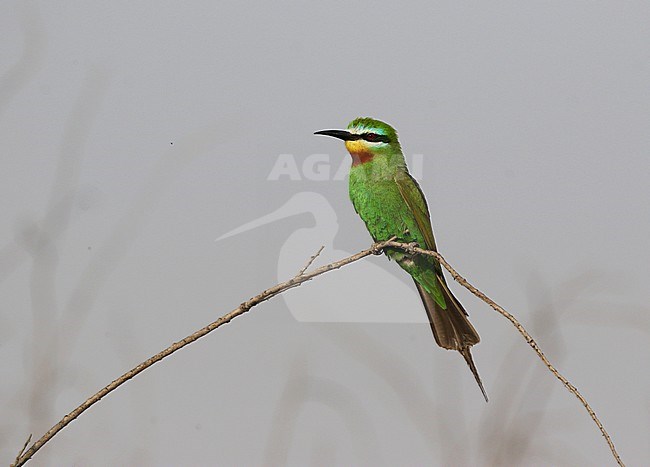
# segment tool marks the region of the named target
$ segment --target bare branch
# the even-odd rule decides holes
[[[18,462],[25,451],[32,438],[32,436],[34,435],[30,434],[24,443],[21,449],[16,457],[14,462],[16,463]]]
[[[457,282],[467,289],[473,294],[511,322],[553,375],[579,400],[599,429],[605,439],[612,454],[619,466],[625,466],[618,453],[610,436],[592,408],[585,398],[572,383],[557,370],[551,363],[545,355],[537,343],[516,318],[478,289],[472,285],[453,268],[438,252],[422,249],[411,244],[406,244],[390,241],[385,245],[416,253],[431,256],[438,260]]]
[[[313,263],[323,250],[324,249],[324,245],[322,245],[316,253],[310,257],[310,258],[304,267],[298,272],[297,276],[302,276],[306,271]]]
[[[536,342],[519,322],[513,316],[458,274],[439,253],[419,248],[412,244],[395,242],[393,238],[387,241],[375,243],[370,248],[338,261],[328,264],[308,273],[305,272],[322,250],[322,247],[293,278],[272,287],[244,302],[235,309],[206,326],[141,363],[115,380],[92,396],[71,412],[65,416],[46,433],[25,451],[24,446],[12,467],[22,466],[33,457],[36,452],[59,432],[80,415],[107,395],[143,371],[170,355],[250,310],[253,307],[305,282],[325,273],[357,261],[367,256],[380,254],[387,247],[398,248],[413,254],[421,254],[434,257],[448,270],[454,279],[512,323],[547,367],[562,383],[568,390],[578,398],[600,430],[606,441],[616,461],[620,466],[624,466],[608,433],[589,404],[581,394],[548,360]]]
[[[129,380],[158,362],[189,344],[194,342],[235,318],[243,314],[258,304],[268,300],[287,290],[296,287],[313,278],[325,273],[342,267],[372,254],[384,247],[388,242],[380,242],[365,250],[336,262],[328,264],[308,273],[298,274],[289,280],[272,287],[244,302],[232,311],[185,338],[171,345],[162,351],[141,363],[103,388],[65,416],[46,433],[29,447],[15,462],[11,467],[18,467],[25,464],[36,452],[59,432],[84,412],[107,395]]]

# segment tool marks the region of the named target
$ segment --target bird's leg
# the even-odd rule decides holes
[[[405,249],[407,253],[408,253],[411,255],[416,255],[417,253],[415,250],[415,248],[419,248],[419,244],[416,242],[411,242],[409,243],[408,243]]]
[[[416,253],[413,249],[420,246],[417,242],[413,241],[414,242],[409,242],[405,251],[407,253],[411,255],[415,255]],[[410,234],[410,233],[409,228],[405,229],[403,234],[405,238],[409,238]]]
[[[382,242],[376,242],[371,248],[371,253],[374,255],[381,255],[385,253],[384,248],[381,248],[376,245],[379,243],[383,243],[387,241],[389,242],[397,240],[397,236],[393,236],[390,238]]]
[[[380,247],[379,247],[375,244],[374,243],[371,249],[371,253],[378,256],[383,254],[384,253],[384,249]]]

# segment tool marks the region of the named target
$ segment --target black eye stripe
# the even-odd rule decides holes
[[[390,142],[388,136],[370,132],[368,132],[360,135],[362,139],[363,139],[370,142],[380,142],[386,143]]]

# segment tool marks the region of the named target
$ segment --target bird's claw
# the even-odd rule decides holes
[[[383,254],[384,252],[383,248],[373,245],[373,247],[371,249],[371,254],[376,255],[378,256]]]
[[[412,255],[416,253],[415,248],[419,248],[419,244],[416,242],[410,242],[412,243],[408,243],[406,247],[406,252]]]

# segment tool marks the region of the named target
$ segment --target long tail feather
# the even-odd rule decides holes
[[[464,358],[474,376],[475,379],[484,397],[486,402],[488,402],[488,397],[477,369],[475,365],[470,351],[470,347],[466,347],[458,350]]]
[[[458,351],[462,355],[469,367],[487,403],[488,400],[487,394],[471,355],[470,348],[480,341],[480,337],[470,322],[464,309],[453,295],[443,279],[439,280],[447,306],[444,310],[436,302],[416,280],[415,283],[426,310],[436,343],[442,348]]]

